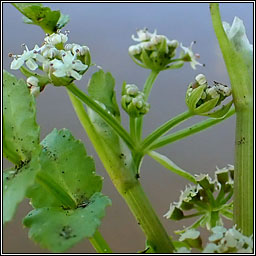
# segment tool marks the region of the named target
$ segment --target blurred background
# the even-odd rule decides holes
[[[201,57],[199,61],[206,65],[193,70],[187,62],[182,69],[161,72],[154,85],[150,99],[151,109],[144,122],[144,136],[172,117],[186,110],[185,97],[187,86],[197,74],[202,73],[206,75],[209,82],[214,80],[229,85],[229,79],[227,73],[212,26],[208,3],[203,3],[45,3],[46,6],[70,15],[70,23],[64,28],[70,30],[69,43],[75,43],[87,45],[90,49],[93,62],[102,67],[104,71],[110,71],[115,78],[117,99],[120,103],[121,88],[123,81],[136,84],[142,89],[144,83],[150,71],[137,66],[128,55],[128,47],[135,43],[131,38],[131,34],[136,34],[136,29],[147,27],[151,33],[156,29],[159,34],[166,35],[170,40],[175,39],[187,46],[195,39],[196,43],[193,47],[194,52],[199,53]],[[54,129],[68,128],[77,139],[81,139],[85,144],[88,154],[94,156],[98,173],[104,177],[104,183],[103,192],[112,199],[112,206],[107,208],[100,230],[114,252],[122,252],[131,253],[144,249],[145,239],[135,220],[123,200],[116,191],[81,126],[74,112],[65,89],[51,86],[47,86],[37,99],[37,120],[41,128],[41,140]],[[157,150],[170,158],[178,165],[194,174],[209,173],[212,177],[217,165],[220,169],[228,164],[233,164],[234,155],[235,116],[205,131]],[[177,201],[181,192],[185,187],[187,181],[169,171],[148,157],[145,157],[141,171],[141,182],[153,206],[169,234],[173,236],[173,231],[191,222],[175,222],[162,217],[169,209],[170,202]],[[9,70],[11,60],[7,53],[22,54],[21,44],[26,43],[30,50],[36,44],[41,44],[45,35],[39,26],[27,25],[22,22],[22,15],[9,3],[3,3],[3,68],[19,77],[23,77],[19,71]],[[27,238],[27,229],[22,228],[22,218],[32,209],[26,200],[19,206],[14,220],[6,225],[3,231],[3,253],[47,253],[48,251],[40,248]],[[232,23],[234,16],[238,16],[244,22],[249,40],[252,44],[253,32],[253,3],[221,3],[220,7],[222,20]],[[90,253],[95,252],[88,240],[84,240],[68,251],[70,253]],[[96,65],[90,69],[78,84],[81,89],[85,89],[91,74],[97,71]],[[204,119],[203,117],[196,117],[186,122],[174,130],[180,129]],[[122,122],[128,129],[128,119],[126,113],[122,111]],[[3,164],[4,169],[12,165],[4,159]]]

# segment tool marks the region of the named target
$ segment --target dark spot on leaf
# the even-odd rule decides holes
[[[61,136],[64,138],[67,136],[65,135]]]
[[[63,174],[66,172],[62,171],[62,175]]]
[[[137,173],[136,172],[135,178],[138,179],[140,178],[140,175]]]
[[[64,226],[63,226],[59,234],[59,235],[65,239],[69,239],[73,237],[75,237],[75,235],[72,235],[72,228],[68,225]]]

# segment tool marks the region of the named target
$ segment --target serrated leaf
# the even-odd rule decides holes
[[[28,24],[32,24],[40,26],[45,32],[46,33],[50,33],[50,34],[55,32],[59,29],[63,27],[67,24],[69,20],[69,16],[61,14],[60,11],[53,11],[49,8],[48,7],[44,7],[43,4],[39,3],[13,3],[13,6],[17,8],[23,15],[27,17],[28,18],[23,21]]]
[[[113,77],[109,72],[105,73],[101,68],[99,71],[93,74],[88,84],[88,92],[91,98],[103,104],[107,109],[113,115],[119,120],[120,120],[120,113],[118,105],[116,101],[116,97],[114,89],[115,85],[115,81]]]
[[[58,130],[54,129],[41,143],[43,149],[40,158],[40,162],[43,170],[37,174],[37,184],[29,191],[28,196],[32,198],[32,203],[35,208],[50,206],[61,206],[70,208],[74,208],[83,203],[88,201],[95,192],[101,191],[102,185],[102,177],[95,175],[95,165],[93,159],[87,155],[86,151],[82,143],[74,138],[70,132],[66,129]]]
[[[30,187],[34,184],[35,177],[37,172],[40,168],[38,157],[34,156],[30,162],[25,164],[21,167],[11,168],[3,172],[3,223],[10,221],[13,217],[17,207],[19,203],[23,200],[28,189]]]
[[[31,159],[32,153],[38,146],[39,143],[40,129],[36,122],[36,105],[34,97],[30,93],[24,80],[17,80],[17,78],[11,74],[4,70],[3,75],[3,152],[5,157],[17,165],[22,161],[27,161]]]
[[[29,233],[29,237],[40,244],[43,247],[55,252],[62,252],[68,249],[80,241],[84,238],[91,238],[100,224],[100,220],[105,216],[105,207],[111,204],[110,200],[105,196],[100,193],[95,193],[91,198],[91,202],[87,206],[71,210],[65,210],[60,207],[46,207],[38,209],[32,211],[25,217],[23,222],[25,226],[30,228]]]

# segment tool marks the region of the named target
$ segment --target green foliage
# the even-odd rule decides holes
[[[40,151],[39,142],[39,133],[40,129],[36,122],[36,107],[34,97],[29,92],[24,80],[17,80],[17,78],[6,71],[3,71],[3,121],[3,150],[4,156],[15,164],[16,166],[4,171],[3,176],[4,176],[3,183],[4,188],[3,193],[4,200],[3,201],[3,221],[4,223],[11,220],[19,203],[24,199],[27,189],[32,185],[33,185],[36,173],[40,168],[38,157],[38,152]]]
[[[3,75],[3,145],[3,150],[4,156],[18,166],[22,160],[22,162],[28,161],[31,159],[33,152],[38,146],[39,142],[39,135],[40,129],[36,122],[36,104],[34,98],[30,93],[24,80],[17,80],[17,78],[4,70]]]
[[[28,24],[32,24],[40,26],[44,31],[46,33],[47,33],[51,34],[64,27],[69,21],[69,17],[68,15],[64,15],[59,11],[53,11],[49,8],[48,7],[44,7],[43,4],[39,3],[13,3],[13,6],[17,8],[25,17],[24,22]]]
[[[115,81],[113,77],[109,72],[105,73],[101,68],[99,71],[94,73],[91,78],[88,84],[88,92],[90,96],[93,100],[97,101],[105,105],[106,109],[114,116],[119,120],[120,118],[120,113],[116,99],[116,97],[114,89],[115,85]]]
[[[23,164],[23,166],[12,168],[5,170],[3,174],[3,223],[10,221],[13,217],[15,213],[17,207],[19,203],[23,201],[24,198],[29,187],[31,187],[34,183],[35,178],[37,171],[41,168],[37,157],[33,157],[31,161]]]
[[[43,149],[39,159],[42,167],[36,178],[36,184],[28,191],[27,196],[31,198],[32,204],[36,209],[29,213],[24,220],[24,225],[30,228],[29,237],[36,241],[42,246],[54,252],[61,252],[66,250],[78,242],[83,238],[92,236],[100,224],[100,220],[105,214],[105,207],[111,204],[110,200],[105,196],[100,193],[102,186],[102,177],[95,175],[95,168],[93,159],[87,155],[83,144],[79,141],[75,140],[69,131],[65,129],[58,131],[55,129],[41,142]]]
[[[82,240],[84,238],[91,238],[100,224],[100,220],[105,216],[105,207],[110,204],[110,200],[105,196],[97,192],[90,199],[88,205],[78,207],[75,209],[64,209],[60,207],[56,207],[52,206],[39,208],[32,211],[26,216],[23,222],[25,226],[30,228],[29,233],[29,237],[40,244],[43,247],[55,252],[63,252]]]

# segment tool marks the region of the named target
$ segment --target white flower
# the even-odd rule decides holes
[[[191,47],[184,47],[181,42],[181,45],[180,45],[183,51],[182,56],[184,57],[182,57],[184,61],[186,61],[190,62],[191,67],[194,69],[196,69],[196,65],[204,66],[202,65],[204,64],[199,63],[196,59],[200,57],[198,55],[193,53],[192,48],[192,47],[195,42],[193,41],[190,46]]]
[[[207,83],[205,75],[202,74],[198,74],[195,78],[195,79],[198,83],[199,85],[203,85]]]
[[[53,45],[53,46],[58,44],[61,43],[66,43],[68,39],[68,36],[66,34],[58,33],[54,33],[46,37],[44,38],[46,39],[44,39],[46,43]]]
[[[46,44],[42,46],[41,49],[41,53],[45,58],[49,58],[51,59],[58,55],[58,51],[53,45],[49,44]]]
[[[22,55],[18,55],[14,56],[14,60],[12,61],[11,66],[10,68],[16,70],[20,68],[24,63],[25,61],[26,66],[31,70],[35,70],[38,68],[38,64],[35,62],[38,61],[42,63],[45,60],[43,56],[40,54],[39,53],[40,47],[39,49],[38,45],[35,45],[34,49],[30,51],[26,45],[25,48],[26,48],[24,51]]]
[[[136,45],[134,45],[130,46],[128,50],[129,52],[129,54],[133,55],[140,54],[142,50],[142,48],[140,44]]]
[[[29,77],[27,79],[27,86],[30,87],[34,86],[38,86],[38,82],[39,82],[38,78],[37,78],[33,76]]]
[[[146,28],[142,29],[137,30],[137,34],[138,38],[137,38],[133,35],[132,34],[132,39],[135,41],[140,42],[149,41],[155,34],[156,36],[156,31],[155,29],[154,33],[152,33],[148,32],[148,29]]]
[[[89,48],[86,46],[81,46],[78,44],[74,44],[74,46],[72,48],[72,52],[73,54],[77,54],[78,56],[82,56],[86,54],[88,51],[89,53]]]
[[[57,77],[61,77],[70,76],[76,79],[77,80],[79,80],[83,77],[76,71],[84,71],[88,66],[83,64],[80,60],[75,60],[76,56],[72,55],[73,54],[69,51],[62,55],[62,61],[60,60],[55,59],[50,62],[50,64],[52,67],[54,71],[53,74]]]

